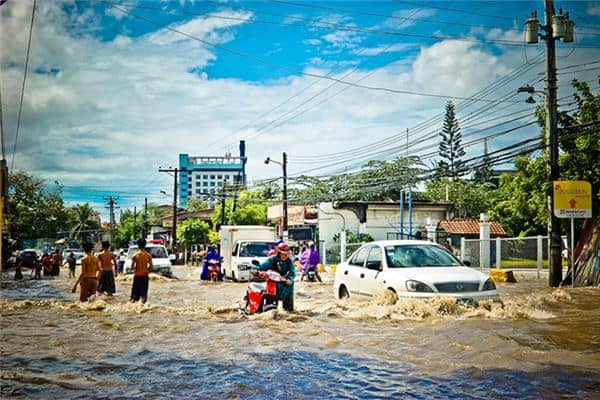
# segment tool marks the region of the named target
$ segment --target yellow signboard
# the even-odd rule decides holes
[[[591,184],[586,181],[553,181],[554,205],[554,215],[559,218],[592,218],[592,193]]]

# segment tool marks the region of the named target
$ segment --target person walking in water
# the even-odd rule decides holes
[[[51,275],[54,276],[59,276],[60,272],[60,266],[61,266],[63,262],[63,258],[58,249],[56,249],[52,255],[51,257],[52,263]]]
[[[92,243],[87,242],[82,245],[86,255],[81,262],[81,273],[74,285],[72,289],[72,293],[75,293],[78,285],[80,286],[80,301],[85,302],[89,300],[91,296],[96,294],[98,279],[102,271],[99,259],[92,254],[93,247]]]
[[[74,278],[75,276],[76,263],[76,259],[73,252],[71,251],[65,260],[69,267],[69,278]]]
[[[117,267],[118,265],[117,271],[117,275],[121,274],[121,276],[124,272],[124,266],[126,261],[126,257],[123,250],[120,250],[120,252],[118,258],[118,262]]]
[[[110,244],[107,240],[102,242],[103,251],[97,256],[100,261],[102,270],[98,284],[98,288],[97,290],[99,294],[106,294],[109,298],[116,292],[115,285],[114,272],[116,269],[116,260],[114,254],[110,250]]]
[[[147,296],[149,284],[149,273],[153,267],[152,256],[145,251],[146,241],[145,239],[139,239],[137,242],[139,250],[132,256],[132,268],[134,275],[131,293],[131,302],[136,302],[141,299],[142,303],[145,304],[147,300]]]

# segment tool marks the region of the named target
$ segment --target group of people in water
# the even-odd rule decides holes
[[[115,279],[115,272],[119,269],[118,265],[120,260],[110,251],[110,243],[107,241],[102,242],[103,251],[97,256],[93,254],[93,243],[84,243],[83,247],[85,254],[81,261],[81,272],[71,291],[75,293],[79,285],[80,290],[80,301],[85,302],[97,294],[95,293],[111,296],[116,292]],[[137,240],[138,250],[132,257],[132,269],[134,273],[133,283],[130,298],[131,302],[136,302],[140,300],[143,304],[147,301],[149,282],[149,274],[152,270],[153,264],[151,255],[145,251],[146,243],[145,239]]]
[[[116,293],[115,275],[123,273],[126,258],[123,251],[117,256],[111,252],[109,241],[102,241],[102,251],[95,256],[94,251],[94,244],[88,241],[82,245],[85,254],[81,260],[81,272],[72,288],[74,294],[80,287],[80,301],[87,301],[97,294],[109,297]],[[40,279],[44,276],[59,276],[60,266],[68,264],[69,268],[69,278],[75,278],[77,259],[72,250],[64,260],[58,249],[50,253],[44,253],[39,261],[34,252],[25,251],[21,254],[16,264],[15,279],[23,279],[22,269],[27,268],[31,269],[32,279]],[[132,258],[132,268],[134,275],[130,301],[135,302],[141,300],[143,304],[147,301],[148,291],[149,273],[152,269],[152,256],[145,251],[146,243],[145,239],[139,239],[137,243],[139,248]]]

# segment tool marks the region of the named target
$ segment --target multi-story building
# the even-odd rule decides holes
[[[178,186],[179,204],[185,206],[189,199],[196,197],[202,199],[210,204],[214,204],[220,199],[219,195],[223,193],[222,189],[224,185],[235,187],[246,184],[246,165],[247,159],[244,139],[239,143],[239,157],[233,156],[228,152],[223,156],[190,156],[186,153],[179,153],[179,179]]]

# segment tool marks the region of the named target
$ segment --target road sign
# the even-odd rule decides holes
[[[592,218],[592,191],[590,183],[586,181],[553,181],[554,201],[554,215],[559,218]]]

